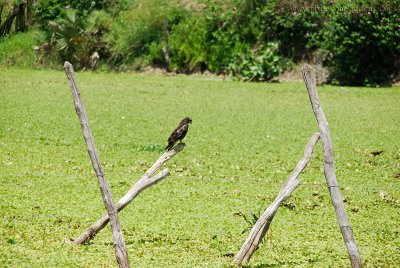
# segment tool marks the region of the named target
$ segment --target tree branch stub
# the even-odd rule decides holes
[[[157,170],[170,159],[185,148],[185,143],[180,143],[170,150],[162,154],[159,158],[145,173],[136,183],[134,183],[127,193],[120,199],[116,205],[116,210],[119,212],[125,207],[145,189],[154,185],[162,180],[166,177],[170,175],[169,169],[165,169],[156,175],[154,175]],[[109,220],[108,214],[106,213],[99,219],[94,223],[85,231],[77,238],[72,242],[75,244],[82,244],[90,240],[108,224]]]

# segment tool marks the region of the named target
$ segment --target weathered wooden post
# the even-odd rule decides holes
[[[306,85],[313,111],[315,115],[320,131],[324,154],[324,171],[327,184],[338,221],[341,232],[350,257],[352,267],[362,267],[361,259],[346,213],[344,204],[335,175],[334,167],[333,148],[328,123],[321,107],[319,99],[315,81],[313,77],[311,67],[307,65],[303,65],[301,71]]]
[[[84,105],[82,101],[72,65],[68,62],[65,62],[64,66],[66,74],[68,78],[74,101],[76,112],[80,121],[82,130],[88,153],[98,180],[105,207],[110,218],[113,240],[115,253],[117,261],[120,267],[126,268],[130,266],[127,250],[123,235],[121,230],[117,211],[112,199],[112,196],[108,182],[104,173],[98,153],[91,132],[88,119]]]

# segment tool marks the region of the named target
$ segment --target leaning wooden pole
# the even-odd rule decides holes
[[[315,81],[312,72],[311,67],[307,65],[303,65],[301,69],[304,81],[306,85],[313,111],[315,115],[320,131],[324,154],[324,171],[327,184],[338,221],[339,226],[346,246],[349,254],[352,267],[362,267],[361,259],[346,213],[344,204],[335,175],[334,167],[333,148],[328,123],[321,107]]]
[[[160,157],[145,173],[131,188],[118,202],[116,206],[117,211],[119,212],[125,207],[145,189],[157,183],[163,179],[170,174],[169,170],[165,169],[159,173],[157,175],[153,176],[156,171],[166,162],[175,155],[181,151],[182,151],[185,146],[185,143],[180,143],[170,150],[162,154]],[[82,244],[90,240],[107,225],[110,219],[106,212],[103,216],[94,223],[85,231],[78,237],[72,242],[75,244]]]
[[[271,204],[264,212],[253,227],[248,237],[235,257],[230,266],[240,265],[248,262],[253,254],[257,249],[263,238],[268,230],[271,223],[277,211],[281,205],[283,201],[287,199],[300,184],[298,177],[301,173],[306,167],[311,159],[312,153],[314,148],[320,137],[319,133],[315,133],[311,138],[306,147],[303,158],[299,162],[295,168],[291,173],[275,199]]]
[[[76,112],[78,116],[89,155],[95,172],[99,183],[100,189],[107,212],[110,219],[115,253],[117,261],[120,267],[126,268],[130,266],[127,250],[123,235],[121,230],[117,211],[112,199],[112,196],[108,182],[105,176],[97,150],[91,132],[88,119],[84,105],[82,101],[72,65],[68,62],[65,62],[64,66],[66,74],[68,78],[74,101]]]

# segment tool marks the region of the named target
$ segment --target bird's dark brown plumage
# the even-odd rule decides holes
[[[183,119],[178,126],[172,133],[168,139],[168,146],[167,144],[166,150],[170,150],[178,140],[181,141],[183,140],[186,135],[188,131],[189,123],[192,123],[192,119],[189,117],[187,117]]]

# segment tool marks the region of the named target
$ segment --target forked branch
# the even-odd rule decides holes
[[[166,177],[170,174],[168,169],[165,169],[159,173],[157,175],[153,176],[158,169],[165,163],[175,155],[181,151],[182,151],[185,146],[185,143],[180,143],[170,150],[162,154],[160,157],[146,172],[116,204],[116,208],[119,213],[122,209],[126,206],[145,189],[155,184],[160,181]],[[72,242],[76,244],[81,244],[86,242],[90,240],[100,231],[107,225],[110,219],[106,212],[100,219],[93,224],[84,232],[77,238]]]

